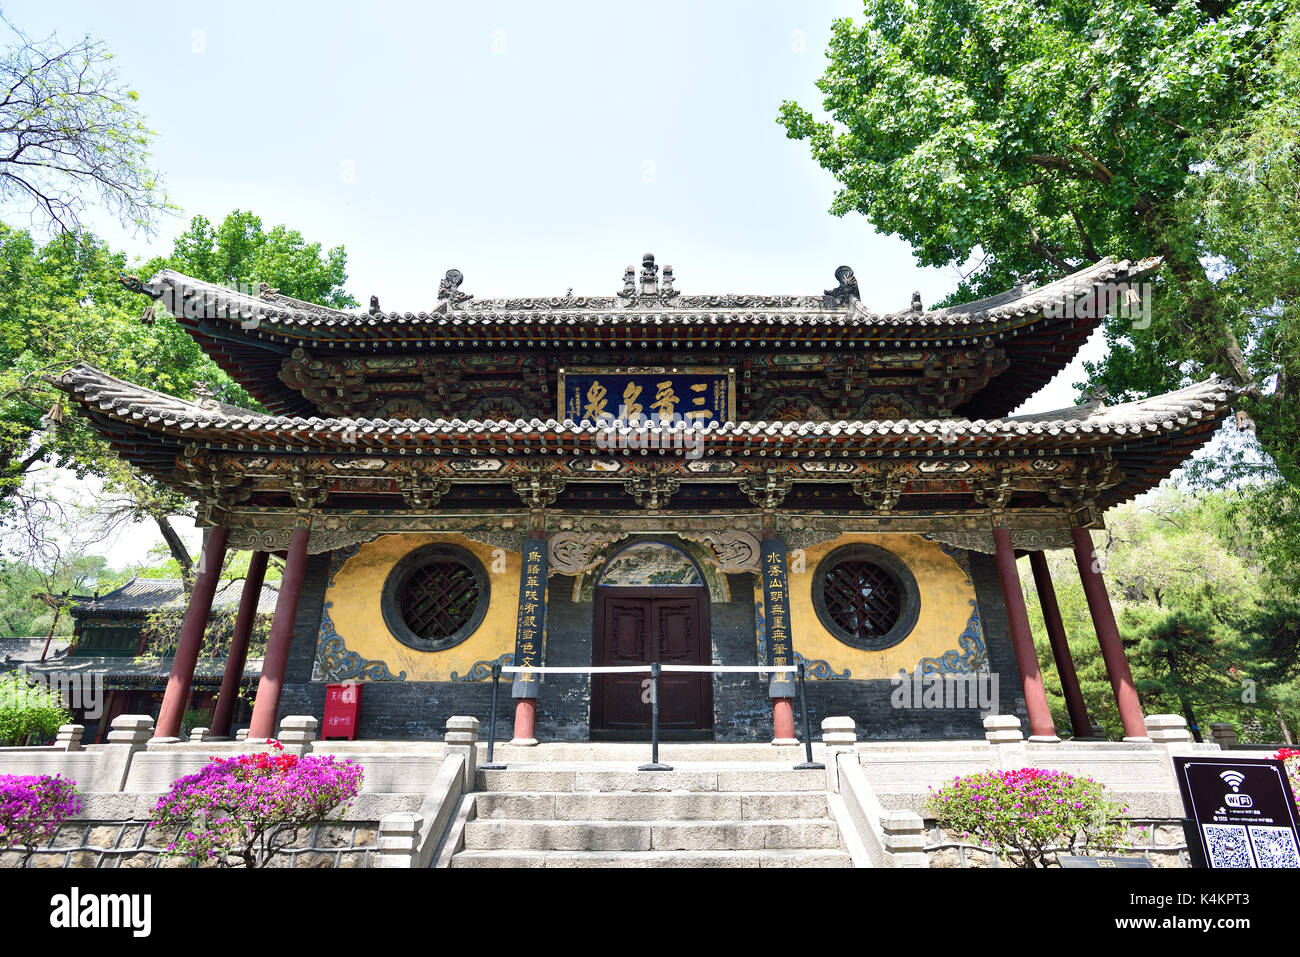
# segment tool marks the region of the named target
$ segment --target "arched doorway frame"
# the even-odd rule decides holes
[[[719,578],[725,587],[725,576],[715,576],[711,587],[705,564],[690,552],[686,542],[673,535],[636,535],[611,543],[599,565],[586,572],[593,616],[592,665],[638,664],[656,660],[666,663],[711,664],[713,659],[710,607]],[[645,673],[591,675],[590,733],[593,739],[640,739],[649,735],[650,710]],[[667,739],[711,739],[714,722],[711,673],[669,672],[660,677],[660,735]],[[621,553],[646,544],[674,550],[694,568],[701,584],[677,585],[604,585],[605,573]],[[587,590],[577,582],[575,596]]]

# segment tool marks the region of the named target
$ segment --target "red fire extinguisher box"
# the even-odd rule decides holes
[[[358,726],[363,686],[358,683],[328,684],[325,704],[321,740],[336,739],[355,740]]]

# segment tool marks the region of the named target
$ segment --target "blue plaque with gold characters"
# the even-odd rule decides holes
[[[670,421],[704,426],[713,422],[724,423],[735,418],[734,369],[717,367],[695,368],[563,368],[559,370],[559,420],[616,420],[629,423]]]

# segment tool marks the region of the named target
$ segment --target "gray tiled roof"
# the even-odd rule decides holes
[[[55,383],[93,408],[159,432],[201,439],[254,444],[273,441],[311,448],[376,447],[421,446],[444,451],[472,447],[506,451],[529,441],[560,437],[572,444],[596,446],[596,436],[606,434],[608,426],[589,421],[526,420],[504,421],[292,417],[243,412],[234,415],[225,407],[212,408],[171,397],[115,378],[89,366],[80,365],[58,377]],[[741,422],[713,423],[701,430],[706,445],[721,449],[758,440],[793,447],[812,444],[821,447],[912,446],[956,439],[978,444],[1065,443],[1104,444],[1122,439],[1172,432],[1193,422],[1223,418],[1236,389],[1215,377],[1173,392],[1114,406],[1090,404],[1030,416],[972,420],[966,419]],[[651,426],[652,434],[667,435],[687,430],[688,425]]]
[[[126,657],[78,657],[28,666],[27,670],[32,673],[56,673],[62,675],[100,676],[108,678],[129,678],[160,681],[165,682],[171,673],[172,657],[139,660]],[[201,657],[195,665],[194,681],[207,684],[219,683],[224,674],[225,660]],[[243,679],[260,677],[264,659],[250,659],[245,662]]]
[[[442,311],[368,313],[364,310],[340,310],[277,295],[267,299],[163,269],[144,287],[153,295],[161,297],[178,319],[183,315],[184,304],[177,292],[198,293],[224,304],[232,313],[244,313],[280,327],[296,327],[299,332],[351,329],[361,331],[398,326],[415,333],[422,327],[475,328],[525,323],[539,327],[538,331],[582,325],[639,324],[683,326],[728,323],[839,327],[877,326],[940,329],[948,331],[1037,314],[1087,295],[1096,285],[1147,274],[1158,266],[1159,260],[1130,261],[1107,258],[1039,288],[1021,287],[958,306],[928,310],[873,311],[860,304],[828,307],[823,295],[781,296],[728,294],[720,295],[682,295],[666,302],[655,298],[634,305],[616,296],[472,299]]]
[[[78,601],[74,611],[79,617],[98,614],[151,612],[161,610],[185,611],[188,600],[180,579],[136,578],[115,590],[93,599]],[[230,580],[219,583],[212,606],[215,611],[234,610],[238,608],[243,585],[243,580]],[[278,594],[276,586],[264,583],[259,599],[258,612],[268,614],[273,612]]]
[[[25,637],[23,638],[0,638],[0,671],[12,670],[20,666],[39,663],[42,653],[46,651],[46,637]],[[62,656],[70,646],[70,639],[63,637],[56,637],[50,641],[46,659],[50,660]]]

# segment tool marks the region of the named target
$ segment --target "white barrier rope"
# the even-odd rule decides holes
[[[650,673],[650,665],[639,665],[637,666],[592,666],[588,667],[566,666],[502,666],[501,673],[565,673],[569,674],[594,672],[607,673]]]
[[[650,664],[631,666],[501,666],[501,673],[558,673],[572,674],[595,673],[651,673]],[[724,672],[759,673],[776,672],[794,674],[797,668],[791,666],[694,665],[673,665],[665,664],[660,666],[661,672]]]

